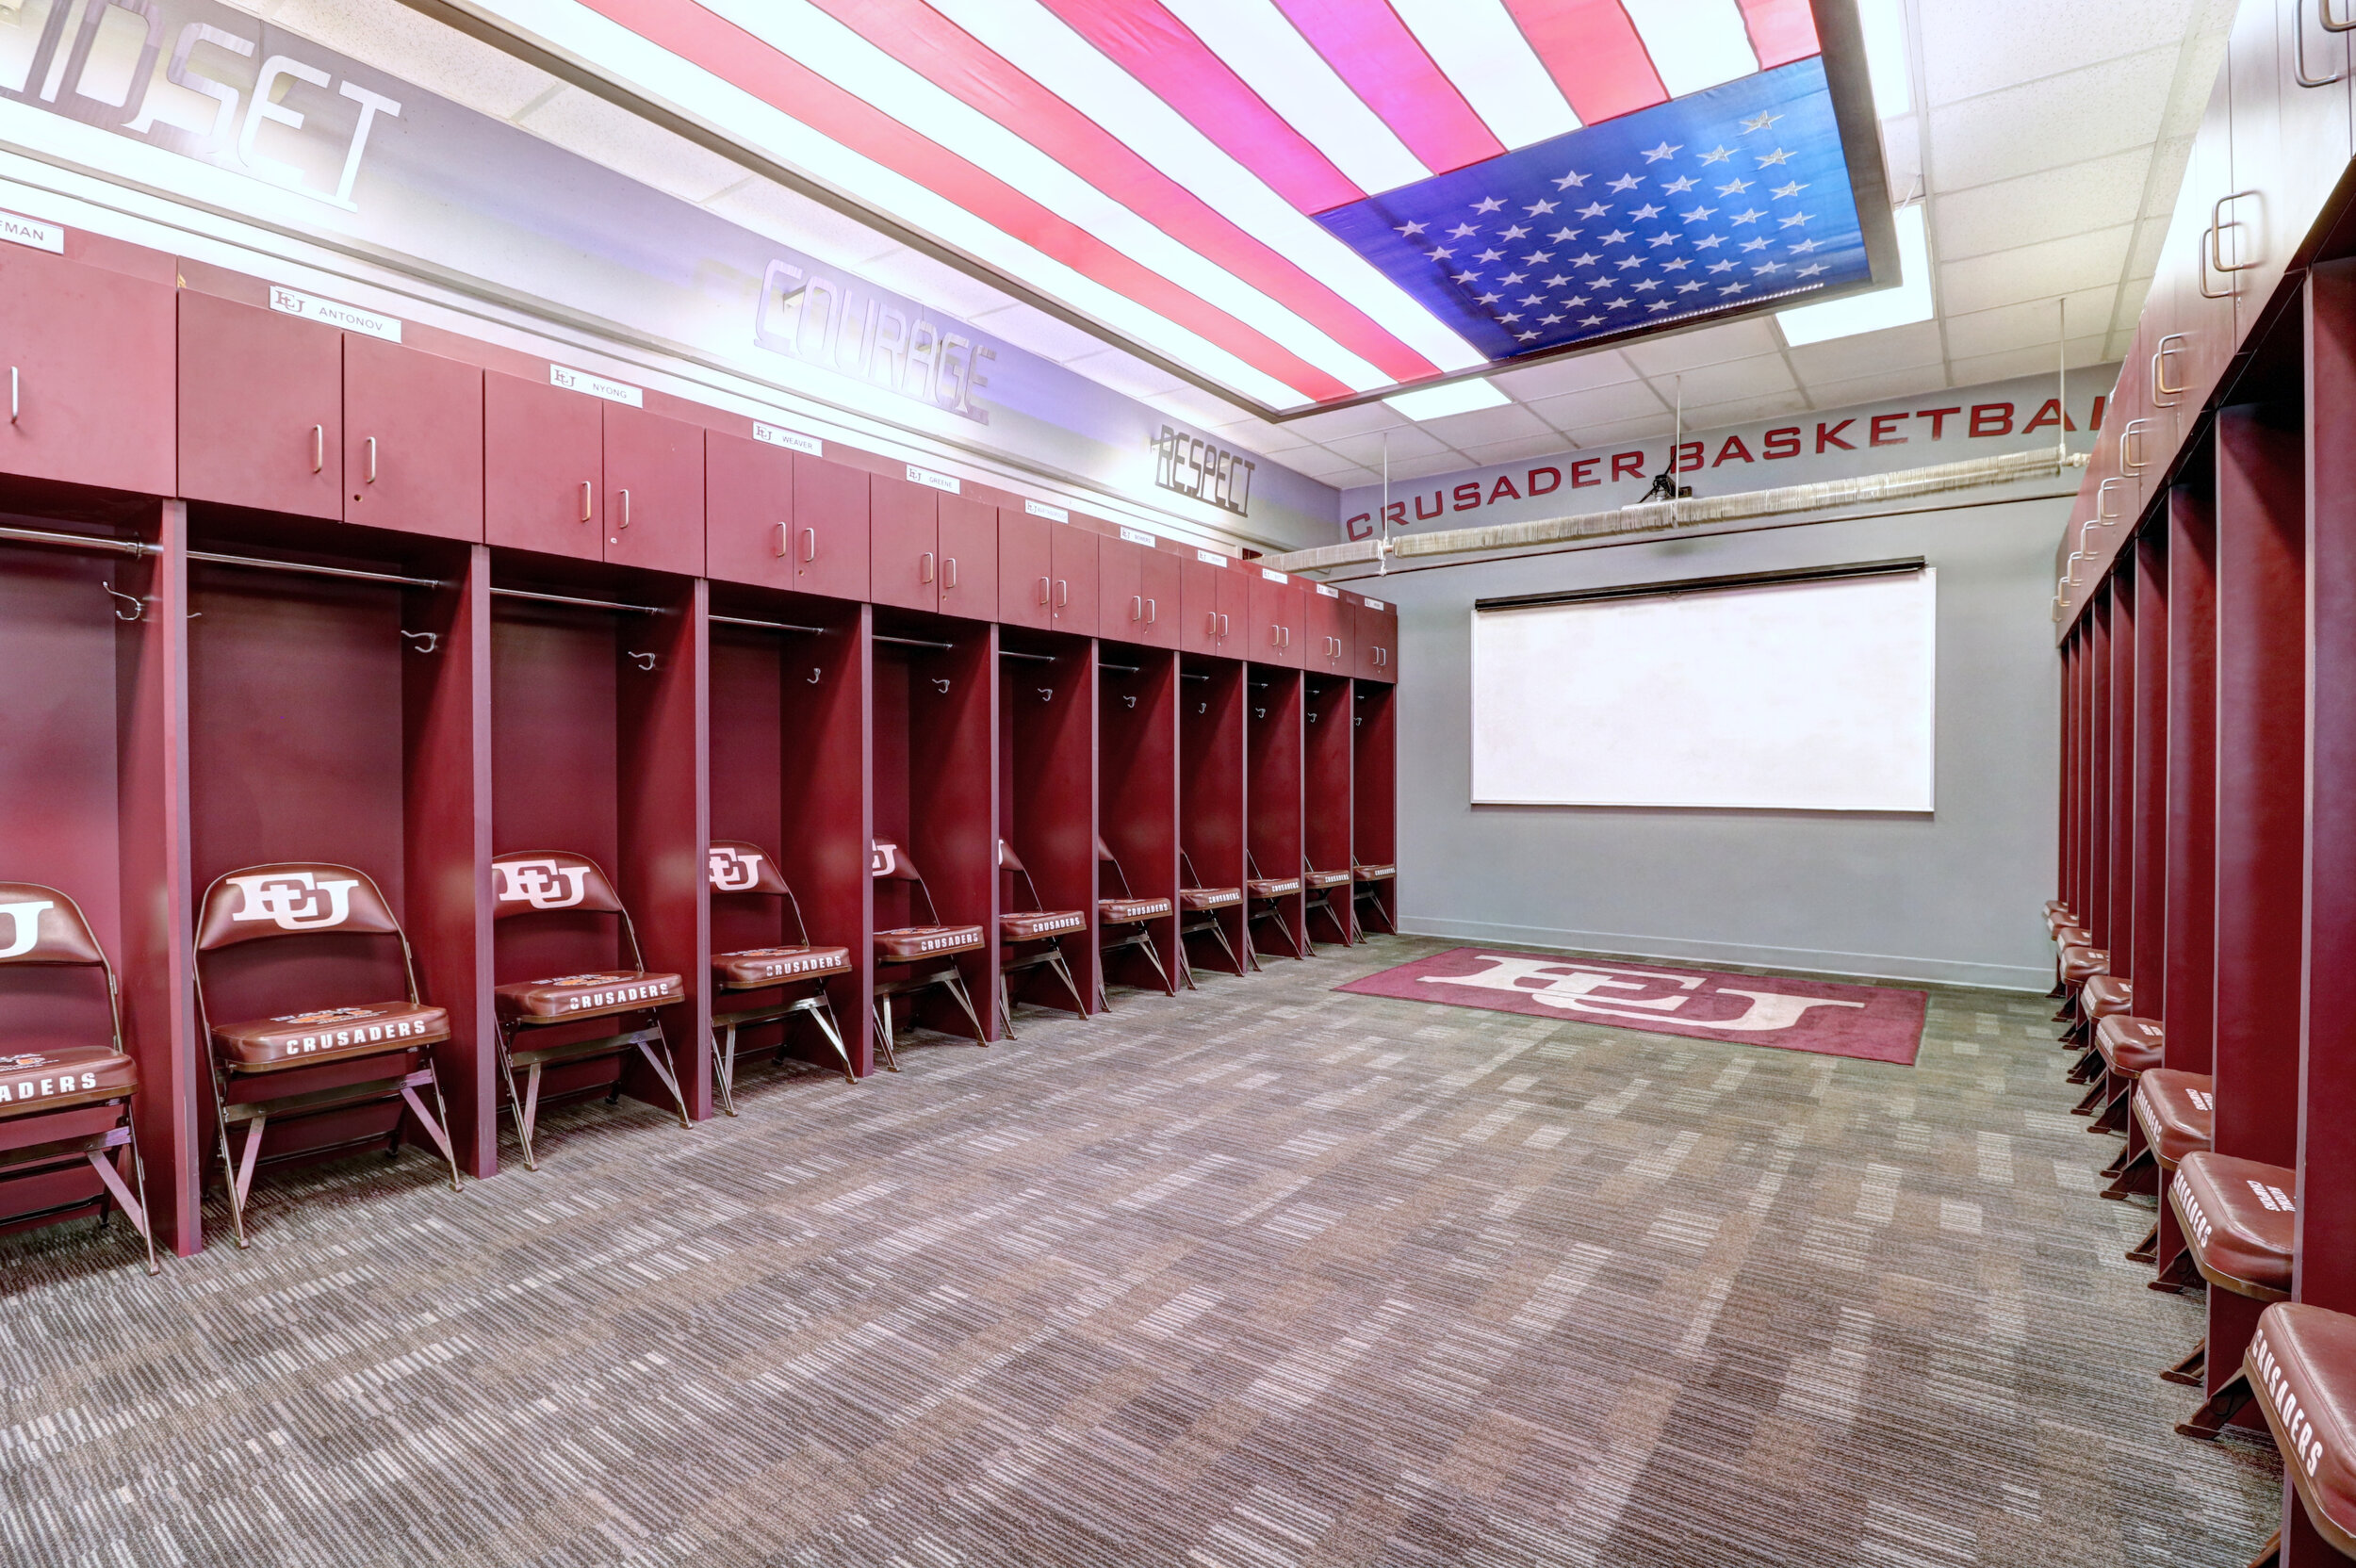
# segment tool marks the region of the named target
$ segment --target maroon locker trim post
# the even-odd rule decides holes
[[[2169,1069],[2207,1075],[2213,1064],[2216,957],[2217,705],[2217,543],[2214,487],[2179,483],[2168,494],[2168,743],[2165,1008],[2165,1058]],[[2173,1218],[2163,1209],[2163,1225]]]

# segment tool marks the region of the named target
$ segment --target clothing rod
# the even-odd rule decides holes
[[[427,579],[265,558],[254,558],[189,549],[186,557],[189,562],[220,564],[360,580],[384,582],[438,590],[446,585],[438,580]]]
[[[873,640],[877,643],[954,652],[956,645],[947,643],[899,637],[875,633]]]
[[[494,596],[591,608],[614,612],[658,614],[663,612],[652,607],[583,598],[493,586],[489,592]]]
[[[13,527],[0,527],[0,539],[124,554],[136,559],[157,552],[155,547],[139,541],[126,541]]]
[[[824,629],[773,621],[712,614],[707,618],[713,623],[770,629],[814,635],[824,634]]]
[[[1137,673],[1139,667],[1107,663],[1100,663],[1100,670],[1109,673],[1124,675],[1134,675]]]
[[[1039,662],[1055,662],[1055,657],[1008,648],[1000,648],[1000,657]]]
[[[1206,675],[1190,673],[1182,673],[1181,678],[1186,680],[1208,681],[1211,678]]]

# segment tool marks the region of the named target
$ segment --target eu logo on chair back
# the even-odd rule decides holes
[[[295,931],[334,927],[343,924],[351,913],[351,890],[358,885],[357,879],[322,879],[310,871],[233,876],[224,879],[242,892],[242,905],[230,915],[234,923],[270,921],[283,930]]]
[[[8,934],[4,942],[0,942],[0,960],[19,958],[32,952],[41,939],[41,914],[57,906],[53,900],[29,900],[0,905],[0,915],[8,918]]]

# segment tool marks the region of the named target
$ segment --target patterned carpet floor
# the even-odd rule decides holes
[[[648,1106],[579,1105],[546,1122],[541,1167],[449,1192],[425,1156],[350,1161],[260,1184],[253,1251],[221,1247],[146,1281],[123,1240],[77,1224],[0,1240],[0,1563],[77,1565],[793,1565],[797,1568],[1745,1565],[2242,1565],[2273,1526],[2280,1465],[2263,1439],[2198,1445],[2169,1430],[2198,1398],[2155,1378],[2201,1331],[2199,1298],[2157,1296],[2122,1258],[2150,1210],[2099,1200],[2092,1173],[2115,1146],[2072,1118],[2043,1001],[1937,987],[1915,1069],[1332,992],[1334,984],[1448,944],[1382,939],[1180,998],[1118,993],[1115,1017],[1088,1023],[1025,1009],[1020,1040],[985,1051],[921,1036],[900,1072],[854,1086],[811,1069],[745,1068],[737,1118],[682,1131]]]

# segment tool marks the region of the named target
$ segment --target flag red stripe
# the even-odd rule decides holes
[[[1738,0],[1747,33],[1761,70],[1768,70],[1822,53],[1808,0]]]
[[[1315,401],[1350,396],[1352,389],[1258,331],[1161,277],[968,160],[927,139],[726,20],[686,0],[584,0],[590,8],[692,64],[696,65],[857,153],[948,199],[981,220],[1216,345]]]
[[[1617,0],[1505,0],[1509,12],[1583,123],[1593,124],[1665,101],[1669,96],[1633,24]]]
[[[1502,155],[1502,145],[1384,0],[1275,0],[1276,4],[1318,54],[1432,173],[1443,172]]]
[[[1245,231],[1063,99],[920,0],[813,0],[821,8],[938,86],[1004,126],[1109,197],[1201,255],[1287,308],[1398,382],[1436,374],[1438,368],[1308,272]]]
[[[1158,0],[1040,0],[1047,7],[1096,48],[1300,210],[1311,214],[1356,201],[1366,193],[1294,127],[1273,110]]]

